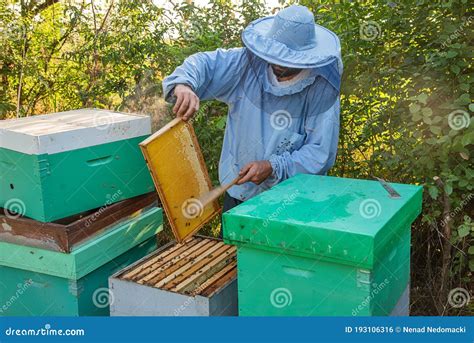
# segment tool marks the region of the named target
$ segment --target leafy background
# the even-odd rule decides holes
[[[342,177],[369,178],[374,175],[396,182],[419,184],[425,186],[423,212],[412,228],[411,313],[415,315],[474,315],[474,302],[460,308],[453,307],[447,301],[449,291],[457,287],[472,289],[474,266],[474,169],[472,164],[474,136],[472,93],[473,87],[473,5],[468,0],[420,1],[299,1],[314,12],[317,22],[336,32],[341,39],[344,64],[340,141],[337,162],[330,174]],[[156,129],[170,118],[169,109],[161,98],[161,80],[192,53],[224,47],[241,46],[240,31],[251,21],[278,9],[268,9],[264,1],[252,0],[238,2],[211,0],[206,7],[194,5],[192,1],[168,1],[166,8],[151,1],[114,1],[0,0],[0,118],[5,119],[86,107],[106,108],[151,114]],[[217,183],[217,166],[225,124],[226,106],[215,101],[202,104],[194,123],[212,177]],[[279,6],[284,7],[294,1],[281,1]]]

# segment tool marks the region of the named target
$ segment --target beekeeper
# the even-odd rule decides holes
[[[342,67],[339,38],[331,31],[315,23],[313,14],[304,6],[294,5],[281,10],[277,15],[261,18],[249,24],[242,34],[243,47],[198,53],[191,56],[162,82],[166,101],[176,101],[172,111],[187,121],[198,110],[200,100],[218,99],[229,106],[222,152],[219,165],[219,177],[221,184],[228,184],[238,175],[243,176],[237,185],[229,189],[224,199],[224,211],[229,209],[297,173],[324,174],[335,164],[339,131],[339,96]]]

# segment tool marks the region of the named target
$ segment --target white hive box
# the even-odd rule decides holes
[[[112,276],[109,280],[110,289],[113,295],[114,301],[111,305],[111,316],[234,316],[238,315],[236,268],[236,249],[216,239],[202,236],[197,236],[187,240],[181,244],[171,243],[163,247],[134,264]]]

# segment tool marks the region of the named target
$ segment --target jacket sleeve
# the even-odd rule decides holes
[[[237,48],[233,49],[220,49],[210,52],[203,52],[192,55],[187,58],[182,65],[176,68],[174,72],[163,80],[163,89],[166,102],[172,102],[172,91],[177,84],[185,84],[189,85],[201,100],[207,100],[216,99],[228,103],[232,94],[238,83],[241,70],[245,57],[245,53],[244,48]]]
[[[305,132],[306,136],[302,147],[292,152],[285,152],[280,155],[272,154],[269,159],[273,169],[273,174],[269,181],[275,184],[299,173],[314,174],[325,174],[334,165],[336,157],[339,133],[339,119],[340,105],[339,96],[336,96],[331,107],[323,112],[308,117],[305,127]]]

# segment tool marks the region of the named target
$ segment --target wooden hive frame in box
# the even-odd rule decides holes
[[[119,276],[122,280],[132,281],[141,284],[174,292],[193,296],[198,295],[209,297],[221,287],[236,277],[236,248],[225,244],[219,240],[201,236],[186,240],[183,244],[169,245],[153,254],[132,269]]]
[[[180,243],[172,242],[113,276],[109,280],[110,288],[115,300],[111,307],[111,316],[133,315],[146,316],[200,316],[237,315],[238,308],[237,299],[237,280],[236,249],[217,239],[201,236],[195,236]]]

